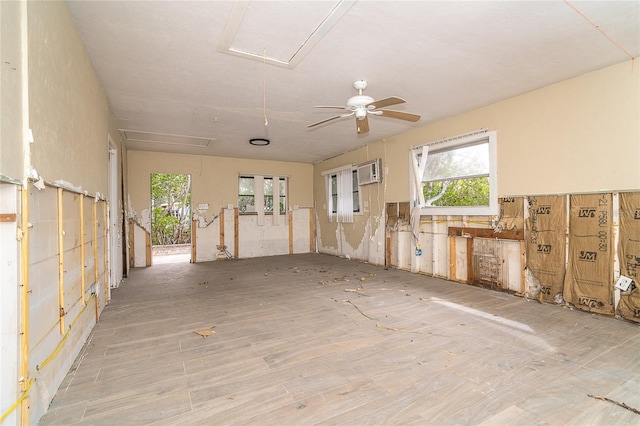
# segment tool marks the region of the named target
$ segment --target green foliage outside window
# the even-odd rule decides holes
[[[152,230],[151,229],[152,245],[187,244],[191,242],[191,218],[190,207],[191,203],[190,184],[190,175],[156,173],[151,175]]]
[[[425,200],[431,200],[430,205],[435,206],[489,206],[490,202],[490,186],[488,177],[478,177],[468,179],[450,180],[431,182],[426,182],[423,187]]]

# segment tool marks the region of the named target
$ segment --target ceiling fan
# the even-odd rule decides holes
[[[369,96],[363,95],[363,91],[367,86],[367,81],[361,80],[357,80],[352,85],[359,94],[348,99],[346,106],[316,106],[315,108],[343,109],[347,111],[346,113],[334,116],[308,125],[307,127],[312,127],[339,119],[354,116],[356,117],[357,134],[364,134],[369,131],[368,116],[375,115],[415,122],[419,120],[421,116],[417,114],[410,113],[392,110],[378,109],[381,108],[407,102],[403,99],[398,97],[392,97],[376,100]]]

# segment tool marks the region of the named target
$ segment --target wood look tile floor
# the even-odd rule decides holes
[[[640,409],[640,333],[637,325],[615,319],[535,302],[510,295],[326,255],[310,254],[192,264],[162,264],[135,270],[112,294],[113,298],[54,398],[40,425],[94,424],[99,425],[214,425],[237,424],[276,425],[344,424],[363,425],[533,425],[640,424],[640,416],[615,404],[587,396],[599,395]],[[215,330],[211,337],[200,337],[194,330]]]

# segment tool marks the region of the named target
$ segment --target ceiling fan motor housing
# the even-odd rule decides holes
[[[358,80],[354,82],[353,86],[358,92],[358,94],[348,99],[345,107],[335,106],[316,106],[319,108],[328,108],[345,110],[347,113],[340,114],[308,125],[307,127],[312,127],[343,118],[355,116],[357,124],[357,133],[360,134],[368,133],[369,129],[367,116],[370,114],[414,122],[420,119],[420,115],[398,111],[379,109],[389,106],[404,103],[404,99],[394,96],[376,100],[369,96],[363,95],[363,91],[367,86],[366,80]]]
[[[359,108],[364,108],[375,100],[372,97],[364,95],[357,95],[348,99],[347,104],[347,108],[351,110],[355,110]]]

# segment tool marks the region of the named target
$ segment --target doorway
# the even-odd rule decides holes
[[[151,222],[152,264],[175,263],[190,263],[191,257],[191,176],[186,174],[151,173]]]
[[[123,278],[125,265],[124,258],[124,253],[122,234],[123,230],[121,225],[123,220],[123,213],[119,201],[120,199],[118,189],[120,186],[120,175],[118,172],[118,150],[110,135],[108,135],[108,147],[109,157],[108,174],[109,186],[108,201],[109,209],[108,216],[109,238],[108,244],[109,272],[109,281],[108,298],[111,299],[111,289],[119,286]]]

